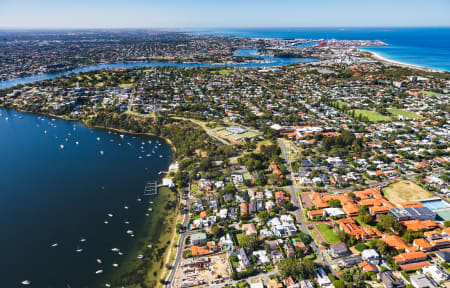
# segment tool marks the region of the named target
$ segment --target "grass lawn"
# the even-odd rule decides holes
[[[223,69],[219,70],[217,70],[211,71],[211,74],[215,74],[226,75],[233,73],[233,70]]]
[[[191,190],[190,192],[194,194],[198,192],[198,185],[196,184],[191,184],[190,188]]]
[[[316,226],[320,232],[328,242],[329,243],[331,244],[336,243],[340,241],[337,237],[335,232],[329,225],[325,224],[317,224]]]
[[[121,87],[131,87],[135,84],[131,83],[123,83],[118,85]]]
[[[414,119],[423,119],[424,117],[413,112],[400,109],[399,109],[391,108],[393,109],[388,109],[389,112],[394,115],[400,115],[407,118]]]
[[[125,113],[131,115],[139,117],[155,117],[155,113],[151,113],[143,114],[135,111],[131,111],[127,110],[126,112],[125,110]]]
[[[236,239],[239,245],[241,245],[242,237],[246,236],[245,235],[244,233],[238,233],[240,234],[236,234]]]
[[[399,204],[397,203],[423,199],[432,198],[433,194],[426,190],[416,184],[409,181],[402,181],[390,185],[383,189],[384,196],[391,202],[394,204]]]
[[[435,92],[429,91],[422,91],[418,94],[427,95],[440,95],[440,94]]]
[[[345,106],[349,106],[347,103],[339,101],[333,101],[334,104],[337,103],[339,108],[341,109],[342,108]]]
[[[355,116],[358,117],[361,113],[362,117],[367,117],[371,122],[390,121],[391,119],[390,117],[386,116],[385,116],[374,111],[357,109],[351,111],[355,111]]]

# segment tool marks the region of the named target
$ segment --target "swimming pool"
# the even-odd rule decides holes
[[[442,200],[438,198],[434,198],[432,199],[428,199],[420,200],[424,206],[432,210],[437,210],[442,209],[449,208],[448,204],[447,204]]]

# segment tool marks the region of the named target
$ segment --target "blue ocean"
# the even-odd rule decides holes
[[[375,52],[388,59],[419,66],[450,71],[450,27],[432,28],[423,28],[243,28],[183,29],[184,32],[215,35],[245,37],[258,38],[284,38],[288,39],[293,38],[320,39],[353,40],[380,40],[390,45],[385,47],[373,47],[366,49]]]

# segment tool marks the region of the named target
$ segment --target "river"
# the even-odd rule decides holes
[[[246,67],[251,68],[285,66],[300,63],[305,63],[317,61],[319,59],[311,58],[286,58],[266,56],[256,55],[257,49],[240,49],[235,52],[234,56],[249,56],[259,58],[261,59],[257,61],[253,61],[237,64],[219,64],[197,63],[183,63],[161,62],[123,62],[107,64],[94,65],[82,67],[70,70],[64,72],[39,74],[31,76],[16,78],[0,81],[0,90],[18,85],[51,79],[74,73],[78,73],[104,69],[124,68],[147,67],[189,67],[193,68],[198,67],[238,67],[242,68]]]
[[[0,265],[1,287],[18,287],[23,280],[30,280],[33,287],[92,287],[98,280],[107,281],[106,276],[115,270],[113,263],[121,265],[127,254],[145,233],[143,226],[153,219],[152,211],[147,211],[157,197],[143,195],[146,182],[160,178],[159,171],[166,171],[172,160],[171,147],[161,139],[154,137],[124,135],[104,130],[86,128],[83,124],[8,110],[0,108],[0,180],[2,184],[0,191],[0,219],[2,258]],[[119,248],[124,254],[114,253],[111,248]],[[96,270],[103,270],[104,274],[96,275]],[[132,230],[135,237],[127,234],[127,230]],[[130,255],[133,260],[138,255]],[[96,261],[101,258],[102,264]],[[58,247],[52,247],[56,242]],[[82,248],[82,252],[75,251]]]

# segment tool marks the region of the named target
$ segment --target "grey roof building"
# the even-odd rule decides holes
[[[401,280],[399,279],[395,279],[390,271],[386,271],[378,274],[378,279],[383,283],[386,288],[404,288],[406,287],[405,283]]]
[[[434,220],[436,217],[436,213],[434,212],[430,209],[426,207],[409,207],[405,208],[394,208],[389,210],[389,213],[394,216],[397,220],[401,221],[410,220]]]
[[[206,234],[204,233],[195,233],[190,236],[190,241],[191,245],[198,245],[203,243],[206,242],[207,238]]]
[[[336,258],[344,256],[348,254],[349,252],[348,248],[347,247],[344,243],[338,243],[330,245],[330,253],[332,257]]]
[[[410,281],[412,285],[416,288],[438,288],[439,286],[435,281],[424,274],[417,274],[419,275],[414,275],[410,276]]]

